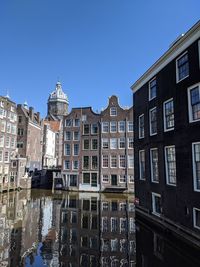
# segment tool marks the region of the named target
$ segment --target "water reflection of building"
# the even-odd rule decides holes
[[[110,199],[103,195],[82,193],[78,194],[70,194],[62,200],[60,223],[60,263],[62,267],[73,266],[81,266],[85,267],[90,266],[135,266],[135,232],[134,209],[133,200],[119,200],[111,198]]]
[[[170,267],[168,266],[175,267],[183,266],[200,267],[200,253],[199,249],[195,249],[195,248],[185,244],[183,244],[182,240],[175,238],[171,235],[167,231],[159,229],[152,225],[148,223],[148,225],[143,221],[137,221],[136,233],[137,247],[137,267],[155,266],[158,267]]]

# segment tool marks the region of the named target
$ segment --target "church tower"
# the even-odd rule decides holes
[[[54,120],[57,119],[61,120],[63,116],[68,114],[68,106],[69,104],[67,95],[63,92],[61,83],[59,81],[56,83],[56,87],[55,89],[50,95],[48,99],[48,108],[47,117]]]

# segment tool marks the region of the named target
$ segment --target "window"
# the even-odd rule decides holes
[[[176,163],[175,150],[175,146],[168,146],[170,147],[165,147],[165,162],[166,176],[166,180],[167,184],[172,185],[176,185]]]
[[[88,229],[89,227],[89,218],[88,214],[84,214],[83,216],[82,214],[82,228],[84,229]]]
[[[98,167],[98,157],[96,156],[92,156],[92,169],[97,169]]]
[[[118,240],[116,237],[115,239],[111,239],[111,251],[117,252],[118,250]],[[117,259],[113,259],[111,260],[117,264],[113,264],[113,266],[111,262],[111,267],[117,267],[118,265],[118,260]]]
[[[73,174],[72,174],[69,176],[70,180],[70,186],[77,186],[77,184],[78,176]]]
[[[115,107],[111,107],[110,110],[110,116],[117,116],[117,108]]]
[[[18,128],[18,134],[19,136],[23,136],[24,134],[24,129],[22,128]]]
[[[117,122],[115,121],[111,121],[110,124],[110,132],[117,132]]]
[[[171,99],[166,101],[165,101],[163,105],[164,113],[164,131],[169,131],[174,129],[174,104],[173,99]]]
[[[120,155],[119,158],[119,167],[121,168],[125,168],[126,166],[126,160],[125,155]]]
[[[103,174],[102,177],[102,182],[105,183],[109,183],[109,175],[105,174]]]
[[[79,127],[80,125],[80,119],[75,119],[74,121],[74,125],[75,127]]]
[[[193,223],[195,228],[200,229],[200,209],[194,208],[193,209]]]
[[[134,167],[134,156],[132,155],[128,155],[128,168],[129,168],[133,169]]]
[[[192,144],[193,160],[193,172],[194,186],[194,190],[196,191],[200,191],[200,142],[198,143],[194,143]]]
[[[3,160],[3,152],[4,151],[0,150],[0,162],[4,161]]]
[[[102,158],[102,168],[108,168],[109,163],[108,156],[109,155],[103,155]]]
[[[70,144],[65,144],[65,156],[70,156]]]
[[[73,137],[74,141],[79,141],[80,134],[78,134],[80,133],[76,131],[76,133],[75,131],[73,136],[74,138]]]
[[[65,140],[69,140],[67,141],[71,140],[71,132],[67,132],[69,131],[65,132]]]
[[[70,168],[70,161],[69,160],[65,160],[64,163],[65,170],[69,170]]]
[[[12,134],[16,134],[16,125],[11,125],[11,132]]]
[[[98,140],[96,139],[92,139],[92,150],[97,150],[98,148]]]
[[[11,133],[11,124],[9,123],[7,123],[7,133]]]
[[[90,131],[90,125],[88,124],[84,124],[83,128],[84,132],[83,130],[84,135],[89,135]]]
[[[117,138],[111,138],[110,141],[110,149],[117,149]]]
[[[120,218],[120,233],[125,232],[126,232],[127,228],[127,219],[125,218]]]
[[[109,147],[109,143],[108,138],[103,138],[102,141],[102,148],[104,149],[108,149]]]
[[[188,88],[188,99],[189,117],[189,122],[193,122],[198,121],[200,120],[200,83],[196,85]]]
[[[72,146],[74,146],[73,150],[74,154],[74,156],[78,156],[79,152],[79,144],[75,144]]]
[[[153,182],[157,182],[159,181],[158,168],[158,149],[156,148],[152,149],[150,149],[150,153],[151,167],[151,181]]]
[[[114,217],[111,217],[111,232],[117,232],[118,228],[118,218]]]
[[[83,169],[89,169],[89,156],[83,156]]]
[[[126,175],[120,175],[119,178],[119,183],[126,183]]]
[[[70,119],[66,119],[65,122],[65,126],[68,127],[72,126],[72,120]]]
[[[97,187],[97,173],[91,173],[91,186],[93,187]]]
[[[189,76],[189,67],[188,54],[186,51],[184,54],[179,57],[176,61],[176,78],[177,82],[179,82]]]
[[[86,122],[87,120],[87,115],[82,115],[81,120],[82,118],[82,122]]]
[[[131,148],[132,149],[134,145],[134,139],[135,138],[132,137],[128,138],[128,148]]]
[[[111,157],[110,167],[113,168],[117,168],[117,155],[113,155],[109,156]]]
[[[125,147],[125,137],[121,137],[120,139],[119,137],[119,147],[120,149],[124,149]]]
[[[6,121],[2,120],[1,121],[1,131],[4,132],[5,132],[6,128]]]
[[[83,184],[90,184],[90,173],[83,173]]]
[[[160,195],[156,193],[152,193],[152,213],[159,216],[161,213],[161,195]]]
[[[151,100],[156,97],[157,93],[157,82],[155,77],[154,79],[149,82],[149,100]]]
[[[90,148],[89,143],[89,139],[84,139],[83,142],[83,148],[84,150],[88,150]]]
[[[17,148],[23,148],[23,142],[17,142]]]
[[[6,151],[4,155],[4,160],[5,162],[9,162],[9,152]]]
[[[108,232],[108,218],[106,217],[102,217],[102,221],[101,228],[102,232]]]
[[[1,134],[0,137],[0,147],[4,147],[4,135]]]
[[[128,121],[128,132],[133,132],[134,128],[134,125],[132,121]]]
[[[128,175],[129,180],[128,178],[129,182],[130,183],[134,183],[134,176],[132,175]]]
[[[78,170],[79,166],[79,162],[76,160],[74,161],[73,162],[73,168],[74,170]]]
[[[140,180],[144,180],[146,179],[145,174],[145,152],[144,150],[140,150],[139,153],[139,170]]]
[[[125,121],[119,121],[119,132],[125,132]]]
[[[109,122],[102,122],[102,133],[108,133],[109,131]]]
[[[10,137],[8,135],[6,138],[6,147],[9,148],[10,146]]]
[[[98,125],[96,124],[92,124],[91,129],[91,134],[97,134],[98,132]]]
[[[139,138],[141,138],[139,139],[144,138],[144,114],[143,114],[139,116]]]
[[[11,148],[15,148],[15,138],[13,136],[11,139]]]
[[[150,135],[154,135],[157,134],[157,110],[158,109],[154,108],[150,110],[149,113],[150,130]]]

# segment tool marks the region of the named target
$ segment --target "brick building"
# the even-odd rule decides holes
[[[99,114],[93,112],[91,107],[77,108],[73,108],[69,115],[64,117],[64,133],[63,166],[62,168],[65,181],[65,188],[70,190],[91,191],[123,191],[134,192],[134,187],[133,152],[133,109],[124,109],[120,107],[116,96],[109,97],[109,106]]]
[[[12,176],[10,179],[10,168],[11,158],[15,156],[16,152],[17,134],[17,117],[16,104],[7,97],[0,96],[0,191],[5,190],[9,190],[10,188],[10,183],[14,182]]]
[[[42,166],[42,145],[43,129],[40,117],[40,113],[39,112],[35,113],[33,107],[28,107],[27,105],[23,105],[19,104],[18,106],[17,104],[18,122],[18,128],[17,143],[18,153],[20,157],[25,157],[27,160],[26,167],[29,171],[33,171],[36,169],[41,170]]]
[[[65,183],[65,188],[72,190],[95,191],[99,191],[100,187],[99,174],[99,141],[99,132],[100,115],[93,112],[90,106],[83,108],[73,108],[71,112],[65,117],[64,122],[64,136],[63,171]]]
[[[195,241],[199,241],[200,225],[200,204],[199,200],[200,188],[200,20],[186,33],[173,43],[167,51],[133,84],[132,89],[134,93],[134,113],[135,137],[134,148],[135,170],[135,192],[137,200],[137,204],[136,208],[137,216],[142,216],[152,221],[169,228],[174,232],[180,236]]]

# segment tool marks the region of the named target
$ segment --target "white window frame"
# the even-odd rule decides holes
[[[103,154],[102,157],[102,168],[106,169],[107,168],[109,167],[109,155],[105,154]],[[106,156],[108,157],[108,166],[104,167],[106,166],[103,166],[103,157]]]
[[[108,174],[102,174],[102,183],[110,184],[110,176]],[[108,181],[105,181],[104,178],[105,175],[108,177]]]
[[[134,155],[132,154],[131,156],[129,153],[128,158],[128,167],[129,169],[133,169],[134,167]],[[133,165],[131,166],[130,162],[133,162]]]
[[[178,63],[179,59],[185,55],[186,54],[188,54],[188,51],[186,51],[180,55],[176,60],[176,83],[178,83],[187,78],[188,76],[189,78],[189,74],[183,78],[179,80],[179,74]],[[188,59],[188,65],[189,63],[189,57]]]
[[[94,151],[98,150],[98,139],[97,138],[93,138],[91,139],[90,150],[94,150]],[[97,148],[93,148],[93,140],[97,140]]]
[[[166,114],[165,105],[169,102],[173,101],[173,105],[174,107],[174,102],[173,98],[171,98],[169,99],[164,102],[163,103],[163,115],[164,119],[163,117],[164,128],[164,132],[166,132],[174,130],[174,127],[168,128],[167,130],[166,125]],[[175,124],[175,117],[174,119],[174,126]]]
[[[157,151],[158,154],[158,148],[151,148],[150,151],[150,166],[151,170],[150,168],[151,172],[151,182],[155,183],[159,183],[159,165],[158,168],[158,181],[154,180],[153,177],[153,166],[152,155],[152,151]]]
[[[117,138],[110,138],[110,150],[113,150],[118,149],[118,142]],[[112,145],[112,142],[114,139],[115,141],[116,147],[113,148],[111,145]],[[112,141],[111,141],[111,140],[112,140]]]
[[[144,119],[144,114],[141,114],[138,119],[138,124],[139,130],[138,128],[139,132],[139,139],[143,139],[145,137],[145,126],[144,128],[144,133],[142,136],[141,134],[140,127],[141,129],[140,124],[141,124],[140,120],[142,116]],[[145,125],[145,123],[143,124]]]
[[[134,175],[128,175],[128,180],[130,184],[134,184]]]
[[[128,137],[128,149],[133,149],[134,147],[134,137]],[[130,143],[133,142],[133,147],[130,146]],[[132,138],[132,142],[131,140]]]
[[[193,208],[193,224],[194,228],[199,229],[200,231],[200,227],[196,225],[196,211],[200,212],[200,209],[198,208]]]
[[[117,107],[110,107],[110,116],[117,116]],[[112,114],[112,113],[113,109],[115,114]]]
[[[78,156],[80,152],[80,147],[79,143],[73,143],[73,156]],[[74,149],[76,144],[77,146],[78,144],[78,154],[75,154],[75,149]]]
[[[110,168],[115,169],[118,167],[118,159],[117,155],[110,155]],[[112,158],[113,156],[116,157],[116,167],[113,167],[112,164]]]
[[[120,176],[119,174],[119,183],[122,184],[126,183],[127,181],[127,176],[125,174],[121,174]],[[123,179],[123,180],[122,181],[122,179]]]
[[[120,133],[124,133],[126,130],[126,125],[125,121],[119,121],[118,124],[118,132]],[[123,123],[124,125],[124,130],[122,132],[120,129],[120,123]]]
[[[157,135],[158,128],[157,130],[158,126],[157,111],[157,107],[155,107],[149,110],[149,126],[150,136],[152,136]],[[154,133],[152,133],[151,116],[152,112],[153,111],[156,110],[156,132]]]
[[[149,101],[150,101],[155,98],[157,97],[157,80],[155,76],[154,78],[150,80],[148,84],[149,92]],[[156,96],[152,97],[151,99],[150,95],[151,97],[151,84],[155,79],[156,81]]]
[[[74,170],[78,170],[79,168],[79,161],[77,160],[73,160],[72,163],[72,169]],[[74,162],[78,162],[77,167],[78,168],[74,168]]]
[[[152,192],[152,214],[153,214],[159,217],[161,216],[161,213],[156,212],[155,209],[155,197],[160,197],[161,200],[161,194],[156,193]]]
[[[126,138],[124,137],[120,137],[118,140],[118,148],[121,149],[126,149]],[[124,147],[120,147],[120,142],[121,144],[120,139],[124,139],[124,143],[123,141],[124,145]]]
[[[177,174],[176,177],[176,184],[169,183],[169,177],[167,165],[167,148],[172,148],[172,146],[175,150],[175,164],[176,162],[176,149],[175,145],[169,145],[171,146],[166,146],[164,147],[165,159],[165,168],[166,180],[166,184],[172,186],[176,186],[177,184]]]
[[[117,131],[117,121],[110,121],[110,133],[116,133]],[[116,124],[115,125],[115,131],[112,131],[112,127],[111,129],[112,125],[112,123]]]
[[[133,121],[128,121],[127,126],[127,132],[133,132],[134,131],[134,125]],[[131,128],[132,126],[133,130],[130,130],[130,126]]]
[[[193,171],[193,183],[194,191],[199,192],[200,192],[200,189],[197,189],[196,182],[197,177],[196,176],[195,160],[195,156],[194,151],[195,151],[194,149],[195,145],[200,145],[200,142],[195,142],[193,143],[192,144],[192,163],[193,167],[192,165]]]
[[[64,160],[64,170],[70,170],[70,160]],[[69,162],[69,168],[66,168],[66,166],[65,162]]]
[[[109,138],[102,138],[102,145],[102,149],[109,149]],[[106,142],[108,143],[108,147],[106,148],[103,147],[103,145],[104,141],[103,140],[107,140]]]
[[[121,169],[125,169],[127,164],[126,159],[126,155],[122,154],[124,155],[119,155],[119,168]],[[120,157],[123,156],[123,158],[125,161],[125,166],[121,166],[120,158],[121,159]]]
[[[199,95],[200,93],[200,83],[197,83],[189,87],[188,88],[188,107],[189,121],[190,123],[194,123],[200,121],[200,119],[194,120],[192,114],[192,109],[191,102],[190,91],[196,87],[198,87],[199,91]]]
[[[102,133],[109,133],[109,122],[107,121],[103,121],[101,125],[102,127]],[[106,126],[108,129],[108,131],[104,131],[104,124],[108,125]]]
[[[145,157],[144,163],[145,177],[146,175],[146,160],[145,155],[145,150],[139,150],[139,179],[143,181],[147,180],[146,179],[146,176],[145,178],[141,178],[141,153],[143,153],[144,151],[144,159]]]

